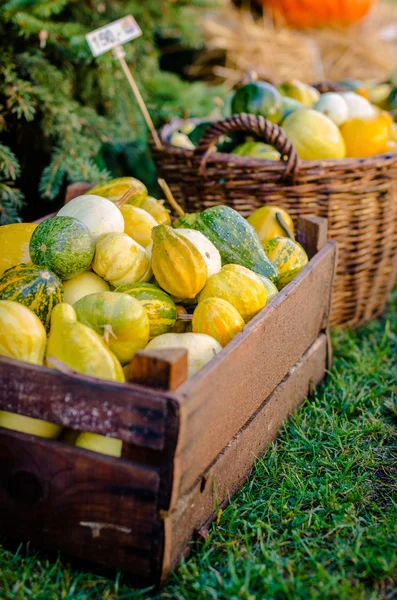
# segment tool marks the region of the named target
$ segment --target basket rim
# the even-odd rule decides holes
[[[336,159],[306,160],[300,158],[300,167],[307,168],[336,167],[349,170],[357,167],[376,168],[380,162],[390,161],[391,162],[397,161],[397,151],[393,152],[387,152],[374,155],[368,157]],[[163,149],[155,149],[160,152],[165,150],[170,153],[192,159],[196,156],[195,150],[177,147],[172,145],[169,140],[170,136],[179,124],[189,122],[198,124],[209,120],[204,118],[194,118],[184,119],[177,117],[162,125],[158,130],[163,147]],[[274,168],[280,167],[284,169],[284,165],[282,161],[276,161],[247,156],[233,155],[229,153],[224,153],[213,151],[208,158],[209,162],[232,163],[244,165],[248,163],[253,166],[259,166],[265,164]]]

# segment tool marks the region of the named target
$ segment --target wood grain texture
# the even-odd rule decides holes
[[[188,547],[188,543],[195,532],[214,518],[216,502],[222,506],[227,503],[229,497],[237,491],[249,475],[255,458],[261,455],[269,442],[275,438],[279,429],[285,420],[301,403],[313,387],[323,380],[328,359],[328,350],[327,335],[321,334],[290,372],[252,416],[237,434],[223,449],[216,459],[203,473],[190,492],[179,498],[174,510],[165,519],[165,548],[163,570],[163,580],[176,565]]]
[[[162,525],[158,517],[158,494],[160,478],[156,469],[100,455],[60,443],[1,429],[0,442],[0,529],[3,534],[12,538],[31,541],[47,548],[56,548],[78,557],[94,561],[103,565],[120,568],[136,576],[136,583],[147,583],[149,577],[155,577],[162,552]]]
[[[327,241],[328,231],[328,224],[327,219],[311,215],[303,217],[299,217],[297,225],[297,240],[303,247],[307,253],[309,258],[310,259],[321,250]]]
[[[149,386],[157,389],[174,390],[188,378],[188,354],[187,350],[180,348],[167,349],[149,350],[137,352],[131,362],[130,371],[131,378],[135,383]]]
[[[262,311],[209,363],[198,373],[179,387],[175,394],[180,404],[180,432],[175,463],[175,473],[172,503],[180,496],[184,495],[196,482],[203,470],[207,468],[219,453],[281,381],[328,325],[331,295],[336,253],[335,243],[328,242],[301,273],[277,295],[267,308]]]
[[[70,377],[48,368],[6,358],[0,356],[0,410],[5,410],[60,424],[74,429],[94,432],[115,437],[138,446],[161,450],[165,447],[168,413],[167,396],[160,391],[136,385],[110,382],[80,375],[76,377]]]

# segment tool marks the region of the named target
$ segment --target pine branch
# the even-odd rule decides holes
[[[53,199],[58,195],[66,173],[65,163],[66,152],[62,150],[58,150],[54,152],[53,157],[49,165],[44,170],[40,180],[39,189],[44,198]]]
[[[21,169],[17,158],[10,148],[0,143],[0,177],[6,179],[11,179],[14,181],[20,174]]]
[[[23,205],[23,194],[16,188],[12,187],[12,184],[8,182],[0,182],[0,225],[8,224],[19,220],[18,214]]]

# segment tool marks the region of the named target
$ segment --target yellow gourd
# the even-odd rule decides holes
[[[171,218],[170,214],[164,205],[164,200],[158,200],[148,195],[143,202],[140,207],[152,215],[159,225],[160,224],[171,225]]]
[[[221,298],[228,301],[238,312],[246,322],[253,318],[266,304],[267,300],[267,296],[265,287],[259,277],[252,271],[244,266],[232,264],[227,264],[219,272],[209,277],[205,286],[198,297],[199,302],[211,297]]]
[[[90,271],[86,271],[78,276],[69,280],[63,282],[63,301],[68,304],[72,305],[80,299],[90,294],[91,294],[103,291],[109,291],[109,285],[101,278],[96,274]]]
[[[89,432],[81,432],[78,436],[75,442],[75,446],[106,455],[116,457],[120,457],[122,452],[122,441],[118,439],[105,436]]]
[[[103,197],[115,203],[119,201],[122,197],[130,188],[134,188],[134,193],[128,201],[128,203],[137,206],[141,206],[147,196],[148,192],[146,186],[139,180],[133,177],[119,177],[111,180],[105,183],[98,184],[86,193]]]
[[[340,128],[345,144],[347,157],[368,157],[379,153],[386,152],[387,144],[392,132],[392,118],[387,112],[383,112],[371,118],[362,119],[356,118],[346,122]]]
[[[201,253],[194,244],[169,226],[159,225],[153,229],[152,267],[154,275],[159,285],[170,294],[176,297],[190,299],[195,297],[205,285],[207,278],[208,270],[207,265]]]
[[[299,109],[290,114],[283,122],[283,129],[287,137],[293,144],[300,159],[305,160],[340,159],[345,158],[346,154],[345,142],[338,127],[333,121],[323,114],[314,110],[308,109]]]
[[[279,292],[278,288],[276,287],[274,283],[264,276],[257,274],[258,278],[259,277],[263,284],[266,290],[267,297],[267,301],[266,305],[268,305],[271,301]]]
[[[294,237],[294,226],[291,216],[284,210],[276,206],[263,206],[250,215],[247,220],[254,228],[259,238],[262,243],[268,239],[278,236]]]
[[[243,319],[237,310],[227,301],[223,299],[214,297],[210,297],[200,302],[197,306],[193,314],[192,327],[194,333],[200,333],[209,335],[218,341],[223,347],[229,343],[235,335],[241,331],[245,324]]]
[[[287,285],[304,267],[308,262],[308,257],[305,251],[300,244],[288,238],[279,236],[265,242],[264,247],[265,251],[269,258],[277,267],[280,273],[278,284],[278,288],[281,289]]]
[[[0,227],[0,276],[8,269],[21,263],[26,263],[30,262],[29,245],[32,234],[38,224],[28,223],[17,223],[15,224],[4,225]]]
[[[46,342],[46,334],[45,329],[39,318],[27,307],[14,301],[6,300],[0,300],[0,355],[35,364],[43,364]]]
[[[100,237],[97,243],[94,259],[92,267],[97,274],[115,287],[122,285],[138,282],[146,282],[150,280],[152,275],[149,258],[143,247],[141,246],[125,233],[109,233]]]
[[[43,365],[46,342],[46,331],[39,318],[28,308],[14,301],[0,300],[0,355],[34,364]],[[61,430],[60,426],[37,419],[0,410],[0,426],[12,430],[47,438],[57,438]]]
[[[120,209],[123,216],[125,225],[124,232],[139,244],[145,248],[151,243],[152,229],[158,224],[154,217],[145,210],[125,203]]]
[[[76,311],[67,303],[60,303],[54,307],[51,317],[51,326],[48,341],[46,356],[47,362],[51,366],[51,357],[58,359],[75,371],[90,376],[102,379],[122,382],[125,380],[123,370],[116,356],[110,351],[101,338],[93,329],[77,321]]]

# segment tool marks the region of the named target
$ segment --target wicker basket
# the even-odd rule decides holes
[[[195,151],[173,147],[169,143],[170,134],[181,123],[176,120],[161,129],[163,149],[152,148],[159,172],[169,185],[177,201],[189,212],[200,211],[216,204],[227,204],[246,216],[264,204],[278,205],[286,209],[295,220],[299,215],[314,214],[328,219],[330,237],[338,242],[339,261],[333,296],[332,324],[357,326],[381,314],[384,310],[387,299],[397,275],[397,153],[385,154],[362,159],[315,161],[300,161],[293,146],[286,137],[282,129],[259,116],[240,114],[216,123],[207,129]],[[243,131],[275,146],[285,159],[277,162],[212,152],[214,144],[221,134]]]

